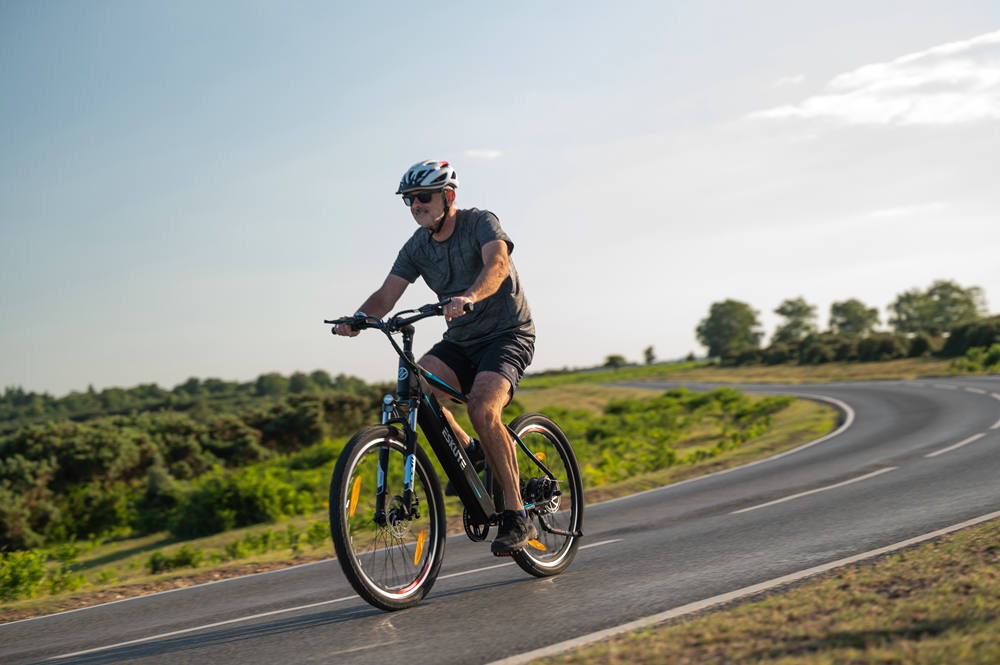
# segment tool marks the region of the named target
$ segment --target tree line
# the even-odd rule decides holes
[[[90,391],[44,401],[49,409],[24,417],[24,403],[37,404],[36,395],[9,388],[4,395],[8,431],[0,435],[0,551],[40,546],[79,538],[148,533],[167,528],[179,536],[205,531],[209,503],[227,510],[238,504],[250,520],[277,507],[292,510],[299,494],[260,479],[233,480],[231,471],[313,446],[327,438],[348,435],[371,420],[373,405],[390,386],[383,384],[370,385],[355,377],[331,377],[323,371],[305,375],[310,382],[271,373],[245,384],[191,379],[169,392],[148,385],[126,390]]]
[[[978,286],[964,287],[951,280],[936,280],[925,290],[914,288],[899,294],[888,307],[888,331],[876,330],[881,323],[878,309],[853,298],[833,303],[830,308],[828,329],[821,331],[817,323],[817,308],[801,297],[786,299],[773,311],[782,318],[766,347],[762,346],[764,334],[759,321],[759,312],[746,303],[731,299],[711,304],[708,315],[696,327],[697,340],[708,348],[709,356],[718,357],[724,364],[787,363],[813,364],[835,361],[874,361],[905,357],[918,357],[935,354],[947,357],[961,356],[971,349],[1000,343],[1000,316],[987,317],[984,291]]]
[[[356,395],[367,395],[373,388],[360,379],[342,374],[333,377],[323,369],[308,373],[296,372],[287,377],[279,373],[265,373],[248,382],[226,381],[216,378],[201,379],[193,377],[169,390],[162,388],[154,383],[143,384],[130,388],[111,387],[98,391],[91,385],[84,391],[73,391],[62,397],[28,391],[19,386],[6,387],[0,397],[0,434],[8,433],[29,425],[59,419],[66,419],[81,422],[100,417],[148,412],[171,411],[186,412],[197,420],[204,420],[221,411],[244,411],[257,405],[295,395],[316,395],[331,391]]]

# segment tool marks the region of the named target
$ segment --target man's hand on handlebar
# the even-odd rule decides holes
[[[356,337],[360,332],[361,328],[360,324],[363,323],[366,317],[363,313],[359,312],[352,317],[345,317],[335,324],[332,330],[334,334],[350,337]]]
[[[473,301],[469,298],[462,296],[456,296],[451,298],[449,302],[443,307],[443,313],[447,321],[450,321],[472,311],[473,305]]]

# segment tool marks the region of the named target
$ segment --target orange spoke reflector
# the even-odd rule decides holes
[[[541,452],[535,452],[534,454],[537,460],[542,461],[544,460],[546,456],[545,453],[540,451]]]
[[[422,529],[419,534],[415,553],[414,558],[414,566],[420,565],[419,563],[425,543],[427,530],[426,529]]]
[[[532,547],[541,551],[547,551],[547,548],[538,540],[533,539],[528,541],[528,544],[532,546]]]
[[[361,487],[361,478],[359,475],[353,484],[349,507],[349,516],[353,517],[357,508],[357,504]]]

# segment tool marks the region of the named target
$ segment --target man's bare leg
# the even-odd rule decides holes
[[[512,387],[508,379],[501,374],[490,371],[484,371],[477,374],[472,389],[469,394],[468,411],[470,419],[479,437],[489,465],[503,490],[504,502],[503,510],[523,511],[520,492],[518,467],[514,449],[514,444],[506,430],[502,418],[502,411],[508,402]]]

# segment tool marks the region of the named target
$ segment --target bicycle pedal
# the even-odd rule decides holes
[[[496,557],[502,558],[503,557],[508,557],[512,556],[513,552],[514,551],[508,551],[500,552],[492,551],[492,554]]]

